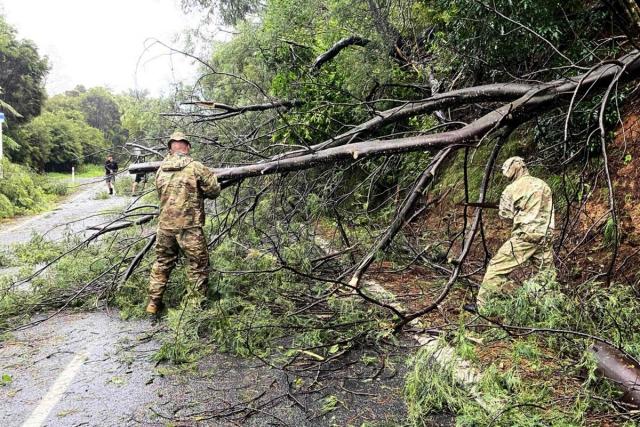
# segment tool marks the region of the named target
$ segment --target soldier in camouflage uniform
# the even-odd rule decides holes
[[[499,216],[504,219],[513,220],[511,238],[502,245],[490,262],[479,290],[477,300],[477,307],[471,306],[471,310],[476,309],[481,309],[491,294],[499,293],[504,284],[508,281],[508,275],[518,267],[527,261],[531,261],[540,268],[554,269],[552,249],[552,236],[555,225],[552,192],[549,186],[543,180],[530,176],[523,159],[519,157],[511,157],[504,162],[501,173],[514,182],[507,186],[501,196],[499,207]]]
[[[161,310],[164,291],[171,272],[176,264],[180,248],[185,253],[188,264],[188,276],[195,289],[205,295],[208,281],[209,259],[207,244],[202,227],[205,223],[204,198],[216,198],[221,191],[216,177],[210,169],[189,157],[190,143],[182,132],[174,132],[168,143],[170,152],[163,161],[156,175],[156,186],[160,200],[160,211],[156,245],[156,260],[151,271],[149,289],[150,301],[145,311],[151,314],[156,314]]]

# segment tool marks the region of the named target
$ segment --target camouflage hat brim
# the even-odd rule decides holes
[[[190,145],[191,145],[185,134],[182,132],[177,131],[172,134],[169,139],[168,144],[170,146],[172,142],[185,142]]]

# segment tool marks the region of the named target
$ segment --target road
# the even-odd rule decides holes
[[[0,389],[0,426],[131,425],[139,410],[143,415],[146,407],[157,398],[156,393],[161,381],[156,382],[155,368],[149,357],[159,346],[152,338],[153,328],[145,321],[123,322],[116,313],[96,312],[81,313],[63,312],[49,320],[27,329],[12,334],[0,343],[0,375],[4,376],[3,385]],[[104,199],[96,198],[105,188],[104,184],[84,180],[79,190],[52,211],[15,221],[0,228],[0,244],[6,247],[29,240],[34,233],[40,234],[51,240],[61,239],[67,233],[78,233],[87,228],[105,221],[104,217],[95,215],[106,211],[122,209],[129,201],[128,197],[115,196]]]
[[[129,197],[114,196],[104,199],[98,199],[98,193],[106,191],[106,186],[101,182],[97,182],[97,178],[78,180],[80,190],[73,194],[64,202],[51,211],[29,217],[17,219],[0,227],[0,245],[7,246],[18,243],[29,241],[33,233],[41,234],[52,240],[57,240],[63,237],[65,233],[74,233],[105,221],[104,216],[95,215],[107,211],[121,208],[129,201]]]
[[[257,360],[240,358],[213,351],[185,372],[173,366],[158,366],[152,357],[160,345],[157,338],[163,327],[144,320],[124,321],[113,311],[76,312],[68,311],[59,314],[48,320],[0,338],[0,427],[73,426],[192,426],[235,426],[239,425],[260,426],[285,425],[298,426],[360,425],[366,421],[381,421],[395,424],[402,420],[406,411],[402,402],[403,375],[406,370],[403,357],[381,370],[377,365],[367,366],[357,363],[367,352],[360,348],[342,362],[343,366],[319,382],[315,371],[283,372]],[[8,246],[29,240],[33,232],[43,234],[49,239],[59,239],[67,232],[76,233],[105,219],[99,218],[82,219],[105,210],[122,208],[129,200],[126,196],[97,200],[95,195],[104,188],[101,183],[88,185],[50,212],[17,221],[0,228],[0,245]],[[308,382],[318,382],[317,390],[293,395],[290,387],[293,381],[308,376]],[[337,403],[327,411],[327,399]]]

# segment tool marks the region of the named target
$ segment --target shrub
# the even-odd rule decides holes
[[[118,195],[131,195],[131,190],[133,179],[129,176],[121,176],[116,179],[115,184],[115,190]]]
[[[0,218],[5,218],[17,215],[38,212],[46,209],[49,205],[50,200],[42,186],[38,176],[25,167],[11,163],[6,159],[2,159],[2,165],[4,178],[0,180]]]
[[[13,205],[9,199],[4,194],[0,194],[0,218],[9,218],[14,216],[15,214],[15,209]]]
[[[46,193],[57,196],[64,196],[68,194],[69,190],[68,186],[65,182],[57,181],[47,181],[43,188]]]

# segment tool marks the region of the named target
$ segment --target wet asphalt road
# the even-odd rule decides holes
[[[128,197],[113,196],[106,199],[96,199],[98,193],[106,191],[106,186],[101,180],[95,178],[78,180],[79,190],[58,206],[54,210],[30,217],[17,219],[17,220],[0,226],[0,245],[5,246],[29,241],[33,233],[40,234],[51,240],[58,240],[68,233],[75,233],[95,225],[104,223],[106,218],[99,214],[109,210],[122,208],[129,201]]]
[[[117,313],[94,312],[88,313],[67,313],[63,312],[44,322],[12,334],[0,343],[0,375],[4,377],[0,391],[0,426],[23,426],[131,425],[137,408],[143,408],[154,399],[156,373],[150,357],[159,345],[151,338],[154,328],[146,321],[128,322],[121,321]],[[0,228],[0,245],[7,247],[30,240],[34,232],[52,240],[59,240],[69,233],[79,233],[91,226],[103,223],[109,219],[97,214],[123,208],[130,198],[115,196],[100,200],[95,197],[106,189],[100,180],[80,180],[80,189],[52,211],[28,218],[21,218]],[[16,274],[15,269],[7,269],[0,274]]]
[[[11,382],[0,388],[0,425],[8,427],[25,425],[34,426],[127,425],[137,424],[134,420],[137,416],[142,418],[147,408],[157,397],[156,393],[162,381],[158,381],[150,356],[159,346],[152,338],[153,330],[147,322],[122,322],[116,314],[94,313],[64,313],[38,325],[13,334],[12,338],[3,343],[0,353],[0,362],[2,373],[11,375]]]
[[[176,368],[156,364],[152,356],[159,346],[157,339],[158,326],[143,320],[123,322],[116,312],[97,311],[80,313],[64,312],[26,329],[14,332],[0,341],[0,427],[37,426],[275,426],[325,426],[360,425],[367,420],[397,425],[405,418],[406,410],[402,401],[402,386],[406,368],[403,353],[394,364],[365,366],[356,362],[366,354],[366,349],[358,350],[323,373],[293,366],[287,373],[254,359],[245,359],[218,353],[212,347],[211,354],[186,371],[163,374],[163,368]],[[43,233],[50,239],[60,239],[66,231],[76,233],[90,226],[103,222],[104,218],[80,219],[105,210],[121,208],[129,201],[125,196],[96,201],[95,195],[105,187],[102,183],[87,186],[51,212],[0,227],[0,246],[30,240],[32,232]],[[298,390],[292,384],[314,384],[309,390]]]

